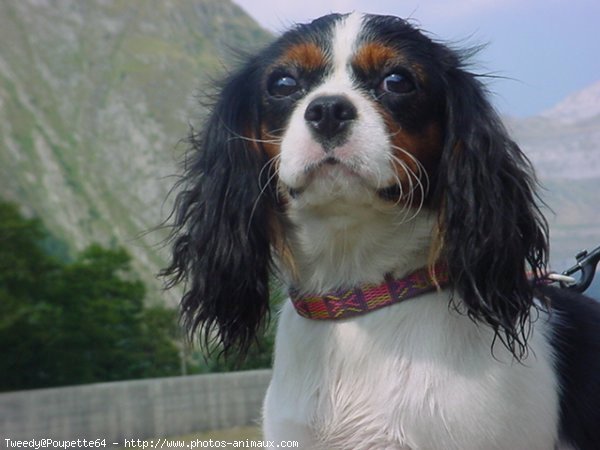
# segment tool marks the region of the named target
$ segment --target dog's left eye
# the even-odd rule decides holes
[[[411,78],[407,75],[399,73],[393,73],[386,76],[382,81],[380,86],[383,91],[388,92],[395,94],[406,94],[411,92],[415,90],[416,88],[415,84]]]
[[[292,76],[287,74],[285,75],[277,76],[273,78],[270,82],[268,86],[268,91],[271,96],[281,98],[288,97],[299,91],[300,87],[299,82]]]

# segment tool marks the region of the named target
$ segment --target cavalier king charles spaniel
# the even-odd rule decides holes
[[[217,341],[225,352],[248,350],[269,315],[269,282],[276,276],[289,287],[290,298],[279,311],[272,379],[265,399],[263,425],[265,440],[298,440],[302,449],[507,450],[600,449],[600,305],[589,298],[545,284],[549,232],[535,192],[536,180],[529,161],[508,134],[489,101],[483,83],[467,67],[468,52],[449,48],[398,17],[353,14],[332,14],[291,29],[224,79],[202,130],[191,137],[192,150],[176,203],[172,262],[164,272],[172,285],[183,282],[182,316],[191,334],[198,332],[205,343]]]

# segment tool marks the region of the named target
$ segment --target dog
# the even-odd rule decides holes
[[[279,311],[272,379],[265,398],[263,424],[265,440],[297,440],[302,448],[321,449],[484,450],[600,449],[600,305],[590,298],[547,285],[548,229],[536,192],[537,182],[531,164],[507,132],[490,103],[481,77],[469,71],[469,54],[432,39],[408,21],[391,16],[331,14],[291,29],[224,78],[202,130],[191,134],[191,150],[175,206],[172,261],[164,273],[172,285],[183,282],[182,315],[186,327],[206,342],[217,341],[225,353],[248,350],[269,315],[269,283],[274,275],[289,287],[290,297]]]

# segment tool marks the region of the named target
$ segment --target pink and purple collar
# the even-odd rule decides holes
[[[315,320],[340,320],[364,314],[420,295],[440,288],[448,284],[448,272],[442,265],[437,265],[432,268],[421,268],[401,279],[395,279],[390,276],[386,276],[385,281],[380,284],[367,284],[348,289],[340,289],[317,295],[301,294],[296,290],[290,289],[290,298],[298,314],[303,317]]]

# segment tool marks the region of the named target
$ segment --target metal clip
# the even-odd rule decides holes
[[[561,287],[572,289],[578,292],[584,292],[589,287],[593,280],[596,271],[596,267],[600,259],[600,247],[598,247],[589,253],[586,249],[580,252],[576,255],[576,264],[562,273],[565,276],[570,276],[575,273],[581,271],[582,273],[578,281],[573,284],[568,284],[561,281]]]

